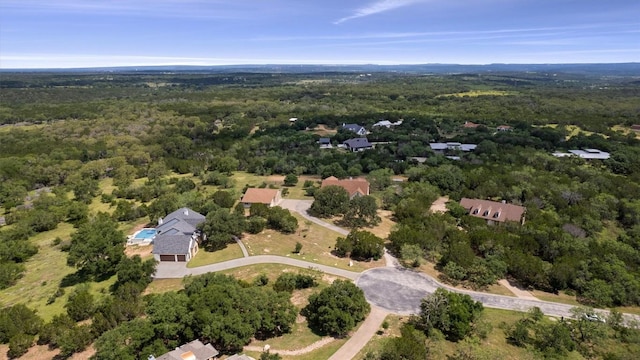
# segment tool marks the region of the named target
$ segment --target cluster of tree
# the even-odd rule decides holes
[[[309,297],[309,303],[300,313],[306,317],[310,327],[323,334],[327,334],[337,336],[344,336],[357,325],[360,321],[364,320],[370,311],[370,306],[366,300],[363,291],[357,287],[352,282],[341,280],[336,280],[328,287],[318,293],[314,294]]]
[[[355,196],[350,199],[347,191],[342,187],[334,185],[329,185],[314,191],[314,202],[309,210],[310,214],[318,217],[327,218],[337,216],[341,216],[337,223],[352,228],[358,228],[368,226],[373,226],[379,223],[380,219],[377,213],[378,206],[375,198],[369,195],[361,196]]]
[[[371,260],[369,259],[379,260],[384,254],[384,240],[370,232],[364,231],[353,230],[345,237],[338,237],[335,246],[335,255],[342,257],[349,257],[355,260]]]
[[[636,350],[640,340],[640,331],[629,324],[625,324],[620,313],[613,310],[606,319],[589,308],[577,307],[572,310],[573,317],[552,321],[546,319],[538,308],[532,308],[528,314],[506,328],[505,332],[508,343],[520,347],[530,348],[548,358],[558,358],[565,357],[574,350],[586,358],[621,358]],[[612,348],[608,345],[618,341],[625,345],[621,347]]]
[[[291,293],[295,290],[300,289],[304,289],[314,287],[318,285],[317,280],[315,276],[311,274],[295,273],[286,272],[278,277],[273,285],[273,289],[278,292],[283,291]]]

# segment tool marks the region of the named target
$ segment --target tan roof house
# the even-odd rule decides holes
[[[246,208],[250,207],[253,203],[261,203],[271,207],[278,205],[281,201],[281,191],[276,189],[256,188],[248,188],[245,193],[241,200],[241,201]]]
[[[321,184],[321,188],[332,185],[343,187],[349,194],[350,199],[356,196],[364,196],[370,194],[370,186],[369,182],[365,179],[361,178],[352,178],[340,180],[335,177],[331,176],[323,180]]]
[[[152,355],[148,356],[148,360],[214,360],[219,353],[211,344],[204,345],[200,340],[196,340],[183,345],[173,350],[156,358]]]
[[[505,202],[498,202],[486,200],[463,198],[460,202],[461,207],[462,206],[469,211],[469,215],[487,220],[488,224],[492,224],[498,222],[515,221],[524,224],[524,216],[526,208],[518,205],[508,204]]]

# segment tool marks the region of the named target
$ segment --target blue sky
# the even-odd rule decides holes
[[[440,63],[476,64],[499,63],[551,63],[640,62],[640,0],[303,0],[0,0],[0,68],[50,68],[141,65],[295,64],[395,64]]]

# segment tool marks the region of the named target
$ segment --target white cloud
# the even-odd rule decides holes
[[[358,9],[351,15],[340,19],[334,22],[334,24],[339,24],[351,20],[385,12],[417,3],[426,1],[424,0],[379,0],[363,7]]]

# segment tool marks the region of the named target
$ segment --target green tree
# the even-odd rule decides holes
[[[266,204],[258,203],[252,203],[249,210],[250,212],[250,216],[256,216],[261,217],[266,219],[268,217],[269,213],[269,208]]]
[[[228,209],[232,208],[236,201],[235,199],[229,191],[225,191],[219,190],[213,194],[212,199],[214,203],[223,208],[228,208]]]
[[[29,348],[32,346],[34,340],[34,336],[21,333],[13,336],[9,341],[9,349],[7,353],[8,357],[12,359],[17,358],[27,353]]]
[[[272,229],[279,231],[286,234],[290,234],[295,232],[298,227],[298,222],[296,218],[292,215],[288,209],[284,209],[278,206],[276,206],[269,209],[269,212],[267,218],[267,226]]]
[[[206,234],[207,239],[204,243],[205,248],[210,251],[213,251],[223,249],[226,245],[235,241],[234,237],[241,235],[245,228],[245,218],[229,211],[228,209],[222,208],[207,214],[205,221],[198,227]]]
[[[98,279],[103,279],[115,273],[116,267],[124,256],[124,246],[126,242],[126,238],[122,232],[118,229],[118,225],[107,213],[98,213],[96,216],[80,226],[77,231],[72,235],[70,247],[67,259],[67,265],[76,267],[81,271],[93,276]]]
[[[294,174],[289,174],[285,176],[284,183],[285,186],[295,186],[298,182],[298,177]]]
[[[104,333],[96,340],[95,344],[96,354],[92,357],[96,360],[133,360],[145,358],[150,354],[143,354],[142,349],[151,344],[155,338],[155,334],[152,323],[147,319],[137,319],[124,323],[117,327]]]
[[[401,248],[400,254],[403,261],[410,266],[415,267],[419,267],[424,259],[424,252],[420,246],[416,244],[404,244]]]
[[[350,282],[341,280],[336,280],[328,287],[324,289],[319,293],[314,294],[309,297],[309,304],[302,310],[302,314],[306,317],[311,327],[316,329],[322,333],[340,336],[344,335],[356,326],[356,324],[364,319],[370,311],[370,307],[366,300],[363,291]]]
[[[365,226],[375,226],[380,222],[380,218],[377,214],[377,204],[375,198],[371,196],[357,196],[350,200],[347,208],[341,221],[342,224],[348,227],[355,228],[359,228]]]
[[[440,330],[449,341],[460,341],[471,333],[473,328],[473,324],[479,317],[483,309],[482,304],[473,300],[469,295],[456,293],[439,288],[432,294],[422,300],[419,315],[413,320],[417,327],[428,333],[434,329]]]
[[[128,283],[137,285],[139,287],[141,292],[145,289],[147,285],[151,283],[153,275],[156,271],[157,261],[153,258],[143,261],[139,255],[134,255],[132,258],[124,257],[117,266],[116,269],[117,280],[112,286],[112,291],[117,291],[118,288]]]
[[[275,353],[271,354],[268,350],[265,352],[261,353],[260,358],[259,360],[280,360],[283,358],[277,353]]]
[[[93,315],[95,308],[95,300],[93,294],[91,293],[88,285],[82,284],[77,287],[70,295],[65,306],[68,315],[75,321],[81,321],[87,319]]]
[[[387,341],[377,358],[379,360],[423,360],[428,358],[428,350],[426,346],[426,337],[423,333],[416,329],[410,324],[405,324],[400,328],[401,336],[392,338]]]
[[[392,184],[392,180],[393,170],[384,168],[382,169],[377,169],[370,172],[367,176],[367,180],[370,182],[371,190],[376,191],[381,191],[388,187]]]
[[[348,208],[349,202],[349,195],[345,189],[339,186],[331,185],[316,190],[314,194],[314,201],[309,211],[312,215],[324,218],[344,214]]]
[[[36,335],[39,331],[43,322],[41,318],[37,315],[35,311],[30,309],[21,303],[4,309],[0,313],[0,343],[8,343],[10,339],[19,334]]]

